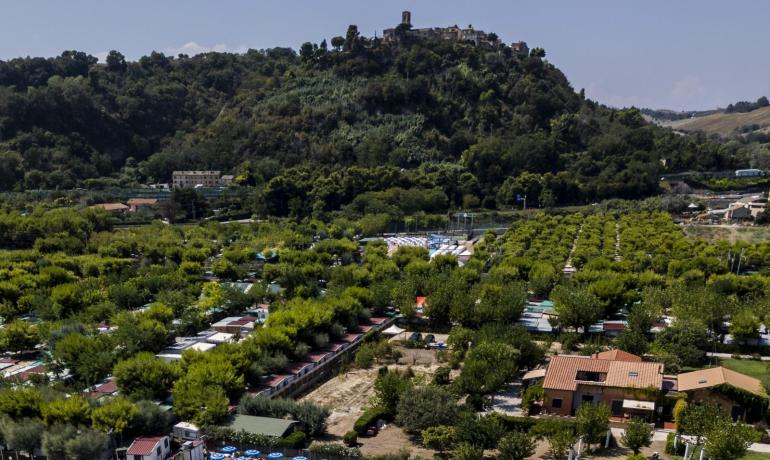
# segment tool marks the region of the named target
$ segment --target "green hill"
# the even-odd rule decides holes
[[[722,136],[727,136],[738,133],[745,133],[763,130],[765,131],[770,125],[770,107],[765,107],[747,112],[734,112],[730,113],[724,112],[720,112],[704,116],[684,119],[662,123],[664,125],[680,131],[692,132],[701,131],[711,134],[718,134]]]
[[[680,136],[646,122],[636,109],[612,110],[584,98],[571,87],[566,77],[536,49],[530,56],[518,57],[506,46],[494,48],[444,41],[424,41],[409,37],[392,44],[360,37],[352,25],[345,37],[336,37],[333,46],[305,43],[298,54],[287,48],[249,51],[243,54],[211,53],[190,57],[169,57],[156,52],[130,63],[114,51],[104,65],[82,52],[69,51],[56,58],[20,58],[0,63],[0,190],[119,186],[168,180],[174,169],[217,169],[235,173],[238,183],[255,186],[266,212],[279,215],[321,213],[351,206],[359,212],[376,212],[393,207],[432,211],[461,206],[508,207],[516,203],[516,194],[528,195],[528,205],[584,203],[611,197],[634,198],[657,193],[659,174],[675,171],[725,169],[747,165],[747,154],[740,145],[729,148],[700,136]]]

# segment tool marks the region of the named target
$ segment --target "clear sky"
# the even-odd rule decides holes
[[[189,54],[208,50],[231,51],[287,45],[297,49],[305,41],[319,42],[324,38],[344,34],[348,24],[357,24],[361,33],[370,36],[398,23],[402,9],[411,9],[414,27],[465,25],[496,33],[506,42],[522,40],[546,49],[548,59],[564,71],[575,89],[585,88],[589,97],[614,106],[632,105],[655,108],[704,109],[770,94],[770,0],[518,0],[205,0],[8,0],[0,10],[0,60],[21,56],[54,56],[66,49],[82,50],[100,56],[115,48],[133,60],[154,50],[176,55],[179,51]]]

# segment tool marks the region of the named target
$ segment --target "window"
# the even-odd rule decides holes
[[[703,379],[705,380],[700,380],[699,379],[698,384],[706,384],[707,382],[707,380]]]
[[[552,404],[551,404],[553,408],[561,408],[562,406],[562,399],[558,398],[554,398],[552,401]]]
[[[630,371],[629,370],[628,375],[631,378],[635,378],[639,376],[638,372],[634,371]]]
[[[156,453],[159,457],[161,454],[161,448],[159,445],[156,450]]]
[[[164,438],[164,445],[167,449],[169,447],[169,443],[168,438]]]

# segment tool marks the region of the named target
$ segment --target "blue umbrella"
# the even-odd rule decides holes
[[[235,452],[237,449],[236,447],[232,446],[226,446],[221,449],[222,454],[223,453],[228,454]]]
[[[250,450],[246,450],[244,453],[246,457],[250,458],[254,458],[258,457],[261,453],[259,450],[252,449]]]
[[[209,455],[210,460],[221,460],[225,459],[225,455],[220,453],[213,453]]]
[[[245,457],[241,456],[242,457],[238,457],[233,460],[249,460]]]
[[[273,452],[267,455],[269,456],[266,456],[270,459],[278,459],[283,457],[283,453],[279,452]]]
[[[306,457],[302,456],[296,456],[291,459],[293,460],[310,460]]]

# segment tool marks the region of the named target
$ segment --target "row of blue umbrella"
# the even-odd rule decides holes
[[[221,453],[213,453],[209,455],[210,460],[222,460],[226,458],[226,454],[231,454],[237,451],[237,448],[233,446],[226,446],[221,449]],[[258,450],[246,450],[244,453],[245,456],[236,458],[235,460],[246,460],[257,457],[262,453]],[[267,458],[273,460],[281,459],[285,456],[280,452],[273,452],[268,454],[267,453]],[[308,458],[303,456],[297,456],[292,458],[292,460],[308,460]]]

